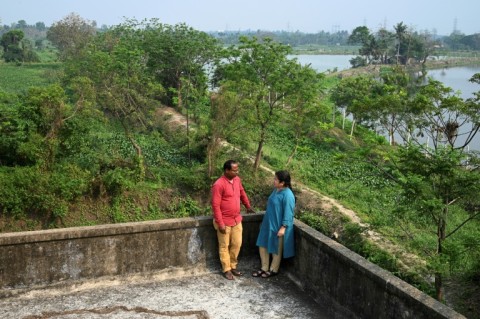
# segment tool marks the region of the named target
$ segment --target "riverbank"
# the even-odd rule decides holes
[[[442,69],[453,67],[466,66],[476,66],[480,65],[480,57],[448,57],[448,58],[429,60],[424,65],[420,63],[407,65],[408,69],[416,70],[420,71],[426,68],[427,70]],[[371,74],[375,75],[379,73],[382,68],[388,67],[392,67],[393,65],[376,64],[363,67],[356,68],[352,68],[330,73],[329,76],[346,77],[360,75]]]

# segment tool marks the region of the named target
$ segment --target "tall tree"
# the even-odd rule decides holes
[[[218,73],[221,83],[228,84],[229,89],[234,90],[240,97],[241,102],[244,107],[250,110],[252,116],[248,119],[257,135],[256,139],[257,145],[254,165],[255,171],[259,166],[261,161],[263,148],[267,138],[269,128],[278,121],[280,112],[285,112],[290,98],[311,82],[301,78],[306,74],[298,71],[298,63],[287,56],[291,53],[291,47],[275,42],[269,38],[259,40],[255,37],[250,38],[240,37],[240,46],[228,48],[225,52],[225,59],[220,60],[218,66]]]
[[[358,76],[356,77],[348,77],[344,78],[332,89],[330,97],[336,106],[343,109],[343,120],[342,129],[344,129],[346,117],[351,114],[353,116],[353,120],[351,134],[353,134],[355,122],[357,121],[363,124],[368,125],[375,122],[375,119],[371,120],[372,107],[371,96],[375,89],[379,84],[372,76]]]
[[[208,78],[206,72],[208,68],[216,57],[218,49],[218,41],[206,33],[194,29],[184,24],[178,24],[173,26],[160,23],[157,19],[152,19],[151,21],[142,23],[131,21],[127,22],[128,26],[144,29],[142,48],[147,54],[147,65],[150,73],[156,77],[156,78],[166,90],[166,95],[162,98],[162,102],[167,105],[177,106],[180,110],[185,106],[184,99],[189,98],[184,95],[188,92],[193,93],[192,89],[198,93],[202,92],[204,97],[207,93],[207,84]],[[184,89],[181,85],[188,83],[188,87]]]
[[[143,30],[133,28],[127,25],[120,25],[98,35],[92,43],[88,50],[77,59],[67,61],[66,72],[71,84],[75,84],[80,97],[89,96],[94,98],[99,108],[108,115],[113,116],[122,124],[126,137],[130,142],[136,153],[137,178],[141,180],[145,177],[145,169],[142,149],[136,141],[134,135],[136,130],[148,127],[148,120],[147,116],[155,107],[157,103],[156,99],[162,95],[164,91],[162,86],[156,82],[148,69],[147,62],[148,58],[146,52],[142,50]],[[84,94],[80,93],[90,91],[94,93]]]
[[[447,241],[451,236],[458,235],[470,223],[480,218],[480,200],[478,196],[480,189],[480,168],[478,155],[473,152],[468,152],[468,145],[476,134],[480,125],[480,106],[478,99],[480,92],[476,93],[474,98],[464,101],[438,82],[432,81],[420,89],[413,102],[416,111],[412,121],[417,133],[412,135],[409,143],[398,148],[398,160],[393,171],[401,187],[404,200],[404,207],[409,207],[423,220],[429,221],[424,227],[426,231],[434,230],[436,244],[432,253],[425,247],[430,266],[434,274],[437,300],[444,300],[444,278],[458,260],[454,257],[460,255],[462,250],[468,251],[468,247],[471,243],[465,242],[465,248],[448,249]],[[432,137],[433,147],[425,143],[424,135]],[[479,84],[480,75],[476,74],[471,80]],[[462,134],[466,134],[462,142],[456,139]],[[467,129],[461,130],[465,124]]]
[[[96,22],[86,20],[75,13],[71,13],[63,19],[52,24],[47,33],[47,39],[51,41],[59,50],[59,56],[61,60],[77,57],[86,46],[96,33]]]
[[[286,164],[287,168],[296,154],[298,148],[304,136],[318,126],[322,119],[325,121],[328,110],[326,106],[322,101],[324,94],[323,83],[324,75],[319,73],[307,66],[298,66],[294,80],[298,82],[297,91],[285,99],[285,104],[289,106],[285,110],[285,122],[288,128],[293,132],[294,140],[294,146],[287,160]]]

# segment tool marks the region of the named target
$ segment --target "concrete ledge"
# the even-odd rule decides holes
[[[441,303],[343,246],[301,222],[295,221],[296,230],[295,234],[297,255],[287,263],[287,268],[293,280],[317,301],[327,305],[331,305],[333,312],[341,310],[352,318],[410,318],[414,319],[441,318],[466,318],[453,310]]]
[[[178,269],[182,271],[189,269],[200,272],[219,267],[216,233],[213,227],[211,217],[199,217],[132,223],[38,231],[0,234],[0,297],[10,295],[13,291],[20,292],[24,289],[39,288],[55,284],[111,276],[131,275],[142,273],[163,272],[167,270]],[[262,214],[247,218],[244,224],[244,238],[246,243],[254,242],[250,247],[246,245],[242,252],[242,256],[252,256],[258,252],[254,244]]]
[[[185,276],[220,271],[216,234],[213,228],[211,217],[199,217],[62,229],[54,230],[0,234],[0,298],[53,287],[80,286],[91,280],[118,281],[125,277],[134,277],[157,280],[169,276]],[[295,221],[296,256],[284,262],[281,268],[307,294],[312,297],[320,304],[329,306],[328,313],[345,314],[345,318],[400,318],[404,319],[443,318],[465,318],[459,314],[413,287],[299,221]],[[263,214],[244,215],[243,228],[243,243],[240,259],[258,260],[258,249],[255,244]]]

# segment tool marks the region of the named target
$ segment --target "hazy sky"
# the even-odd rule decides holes
[[[400,22],[419,31],[427,30],[442,35],[449,35],[455,29],[466,34],[480,33],[480,0],[457,0],[453,1],[429,0],[405,0],[401,1],[373,0],[241,0],[234,1],[226,0],[0,0],[0,25],[9,25],[23,19],[29,24],[43,22],[48,26],[73,12],[87,20],[96,21],[98,26],[106,25],[110,26],[122,23],[125,18],[134,18],[138,20],[159,18],[161,23],[170,24],[184,23],[198,30],[205,31],[227,30],[231,31],[244,30],[267,30],[272,31],[283,30],[313,33],[321,30],[331,32],[341,30],[352,31],[355,27],[365,25],[373,32],[383,26],[393,31],[393,26]]]

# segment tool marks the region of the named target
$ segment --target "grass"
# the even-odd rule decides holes
[[[57,78],[56,74],[61,71],[61,63],[37,63],[27,64],[27,63],[18,65],[13,63],[0,63],[0,90],[9,93],[21,93],[33,86],[46,86],[55,82]]]

